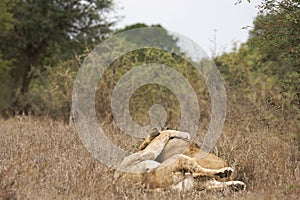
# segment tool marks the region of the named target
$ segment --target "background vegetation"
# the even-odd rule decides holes
[[[0,91],[0,109],[2,117],[0,121],[1,146],[0,155],[0,198],[57,198],[61,199],[74,198],[110,199],[129,198],[137,199],[150,197],[171,198],[194,198],[217,199],[223,197],[229,199],[274,199],[278,198],[295,199],[299,198],[300,156],[300,74],[300,2],[296,0],[265,1],[258,7],[258,15],[250,32],[249,40],[229,53],[225,53],[213,58],[225,82],[228,102],[224,132],[213,152],[229,161],[238,173],[238,179],[246,182],[249,191],[242,193],[229,193],[225,191],[220,193],[195,191],[181,194],[167,190],[159,193],[145,190],[139,185],[129,187],[125,182],[113,184],[112,171],[101,165],[87,152],[73,129],[67,126],[70,112],[73,82],[83,60],[93,47],[112,33],[147,26],[143,24],[136,24],[120,30],[111,30],[115,21],[106,17],[113,9],[113,2],[109,0],[97,0],[81,1],[69,0],[59,1],[1,0],[0,5]],[[102,119],[110,138],[125,149],[135,149],[140,140],[133,138],[127,139],[114,123],[110,109],[110,100],[112,89],[121,76],[133,67],[145,62],[165,63],[173,67],[186,77],[196,91],[201,110],[200,135],[207,130],[210,118],[210,101],[208,92],[202,80],[190,64],[170,53],[147,49],[133,52],[114,61],[99,83],[96,100],[97,116]],[[176,130],[180,115],[179,104],[174,95],[166,88],[154,84],[145,86],[137,90],[132,97],[130,109],[133,119],[144,125],[149,123],[148,109],[155,103],[163,104],[168,110],[167,126]],[[170,38],[166,32],[164,40],[173,40],[176,49],[176,39]]]

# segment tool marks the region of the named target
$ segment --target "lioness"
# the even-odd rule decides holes
[[[149,188],[171,188],[181,190],[188,190],[193,188],[204,189],[222,189],[226,187],[230,187],[236,190],[244,190],[246,186],[242,181],[231,181],[233,169],[222,159],[210,153],[205,154],[204,158],[198,145],[194,142],[190,140],[190,136],[188,133],[174,130],[167,130],[159,131],[156,129],[152,129],[146,139],[140,146],[138,152],[130,155],[123,160],[116,174],[115,178],[123,177],[130,181],[143,183]]]

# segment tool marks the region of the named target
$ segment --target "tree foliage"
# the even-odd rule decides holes
[[[266,0],[259,6],[259,14],[254,23],[254,28],[250,33],[250,37],[248,44],[253,48],[257,48],[262,57],[260,67],[262,72],[274,77],[278,79],[278,83],[281,88],[281,93],[289,93],[290,102],[292,102],[299,107],[300,105],[300,49],[300,2],[297,0],[278,0],[274,1]]]
[[[9,7],[8,6],[8,0],[2,0],[4,1],[0,1],[0,32],[3,33],[7,33],[11,28],[12,30],[12,24],[14,21],[12,14],[8,11]],[[4,60],[3,57],[2,51],[0,51],[0,75],[1,79],[5,78],[6,73],[9,69],[10,65],[10,63],[8,60]]]
[[[9,93],[9,89],[5,86],[11,83],[11,79],[10,78],[9,73],[11,69],[12,60],[5,59],[3,56],[3,51],[5,54],[5,50],[0,49],[0,81],[1,79],[0,87],[0,91],[2,91],[2,93]],[[5,34],[6,34],[13,28],[12,23],[15,23],[12,13],[8,12],[9,8],[8,0],[3,0],[1,1],[0,2],[0,33]],[[7,96],[4,96],[0,97],[0,109],[6,106],[8,100]]]
[[[112,9],[112,0],[87,0],[85,1],[71,0],[14,0],[2,2],[7,6],[7,16],[13,16],[14,21],[8,24],[12,28],[7,31],[0,30],[0,50],[3,54],[4,59],[9,60],[13,59],[12,68],[10,75],[13,80],[12,85],[10,85],[12,93],[6,95],[11,97],[12,106],[16,107],[20,110],[22,99],[29,89],[30,83],[33,78],[31,72],[32,68],[40,67],[44,65],[53,65],[57,63],[61,60],[65,60],[76,54],[81,54],[85,47],[104,38],[111,30],[111,26],[113,23],[108,21],[105,14]]]
[[[214,59],[225,79],[229,93],[233,89],[239,104],[245,102],[249,102],[255,112],[255,115],[261,115],[260,118],[265,124],[276,124],[279,122],[286,123],[294,120],[299,122],[300,100],[300,42],[300,2],[297,0],[281,0],[275,1],[265,0],[259,7],[258,15],[254,22],[254,28],[250,32],[250,36],[247,42],[243,44],[229,53],[225,53]],[[295,124],[295,129],[290,131],[296,133],[299,143],[299,126]]]
[[[295,70],[295,71],[300,72],[300,5],[300,1],[296,0],[287,0],[275,1],[265,0],[263,4],[259,8],[259,15],[256,19],[254,23],[255,27],[251,32],[251,37],[250,41],[253,45],[257,46],[266,57],[266,59],[271,60],[277,62],[281,64],[287,65]]]

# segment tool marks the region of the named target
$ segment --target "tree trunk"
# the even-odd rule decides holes
[[[31,74],[30,76],[31,68],[31,64],[27,64],[29,65],[25,66],[24,75],[23,73],[22,83],[20,91],[20,94],[24,96],[29,90],[29,86],[31,81]]]
[[[24,66],[24,71],[22,77],[22,82],[20,90],[20,92],[17,96],[11,107],[12,107],[13,111],[13,115],[18,114],[28,113],[27,109],[26,111],[26,106],[25,95],[28,93],[31,80],[32,79],[30,74],[31,70],[31,64],[29,63]]]

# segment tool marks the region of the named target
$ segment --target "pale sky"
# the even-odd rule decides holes
[[[214,42],[214,34],[216,37],[216,45],[217,53],[231,50],[234,42],[240,43],[246,41],[248,37],[248,30],[243,30],[242,27],[251,26],[254,19],[257,14],[257,6],[261,0],[252,0],[251,4],[245,0],[241,4],[235,5],[236,0],[160,0],[115,0],[117,6],[116,13],[119,16],[123,16],[123,19],[116,25],[119,28],[136,23],[145,23],[148,25],[155,24],[159,24],[170,30],[184,35],[191,39],[206,51],[207,54],[211,56],[215,48]]]

